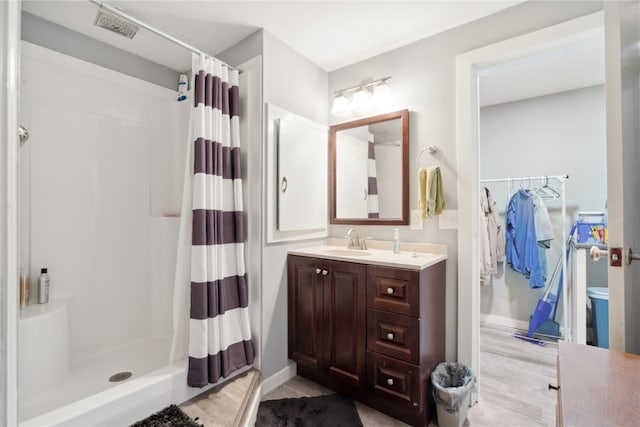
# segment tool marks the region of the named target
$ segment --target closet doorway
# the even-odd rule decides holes
[[[604,67],[604,35],[601,31],[593,33],[593,38],[567,44],[545,51],[485,68],[478,72],[479,102],[479,170],[481,217],[479,227],[480,303],[480,375],[483,379],[482,398],[478,407],[493,408],[497,419],[509,419],[515,424],[525,421],[541,425],[555,425],[555,393],[548,391],[548,384],[556,384],[557,339],[577,336],[573,310],[576,291],[573,278],[575,252],[589,249],[574,249],[569,234],[580,213],[602,211],[606,202],[606,149]],[[580,268],[588,269],[589,286],[607,287],[607,266],[605,262],[596,263],[588,259]],[[541,299],[550,312],[537,313],[537,306]],[[543,322],[532,335],[531,323],[539,319]],[[585,310],[581,310],[582,331],[586,330]],[[522,244],[513,245],[515,239]]]
[[[562,49],[575,48],[602,37],[603,16],[600,12],[461,55],[457,59],[458,170],[460,174],[458,190],[459,211],[458,332],[458,360],[471,366],[479,375],[479,391],[482,395],[485,380],[480,369],[480,333],[482,296],[480,286],[478,237],[480,222],[478,213],[481,178],[520,178],[524,176],[567,175],[580,156],[567,152],[568,147],[560,146],[557,139],[579,138],[579,135],[553,135],[553,144],[547,145],[549,141],[527,139],[533,135],[541,138],[536,120],[523,120],[524,112],[538,111],[538,121],[543,105],[561,101],[576,102],[566,98],[570,91],[558,89],[544,93],[526,93],[518,99],[506,99],[481,107],[477,94],[482,94],[481,74],[516,68],[529,68],[536,58],[564,55]],[[522,289],[510,285],[494,290],[504,301],[495,300],[491,292],[484,292],[485,309],[484,320],[503,321],[500,327],[526,326],[541,291],[534,289],[531,298],[528,282],[522,277]],[[494,191],[502,206],[497,209],[504,211],[510,195],[524,187],[544,186],[547,182],[506,183]],[[565,224],[571,224],[579,202],[567,200]],[[549,82],[557,79],[543,79],[537,74],[518,84],[526,89],[533,89],[532,81]],[[569,235],[562,225],[553,226],[556,243],[562,242]],[[551,275],[562,250],[555,249],[556,255],[549,256]],[[482,152],[494,155],[493,163],[482,165]],[[497,147],[483,144],[489,136],[500,142]],[[518,121],[523,127],[518,136],[512,136]],[[562,218],[554,205],[551,216]],[[501,265],[502,281],[509,272]],[[567,196],[571,190],[571,176],[567,181]],[[525,295],[534,301],[533,307],[527,305]],[[601,162],[606,165],[604,141]],[[533,161],[535,156],[541,154],[544,161]],[[557,315],[559,319],[563,317],[561,304]],[[487,308],[504,310],[492,313]],[[597,98],[597,88],[591,95]],[[470,235],[474,244],[468,245]],[[605,195],[598,204],[604,204]],[[510,319],[505,326],[505,319]]]
[[[569,297],[573,297],[572,268],[564,267],[563,256],[570,247],[569,234],[573,224],[581,217],[593,222],[600,220],[595,212],[603,212],[607,200],[604,64],[604,36],[601,30],[591,38],[483,69],[479,74],[479,172],[481,199],[495,202],[494,206],[485,205],[486,217],[496,219],[497,227],[489,227],[490,241],[495,240],[495,229],[499,228],[499,240],[521,237],[518,229],[515,233],[505,230],[507,206],[524,208],[522,213],[535,220],[535,235],[525,232],[521,235],[532,240],[532,262],[513,261],[513,266],[526,267],[527,275],[517,271],[502,257],[495,263],[501,245],[492,244],[489,251],[491,263],[482,268],[480,303],[481,322],[527,330],[530,316],[547,289],[559,297],[552,314],[562,336],[577,337]],[[607,263],[589,262],[589,285],[607,286]],[[569,291],[560,293],[559,285]],[[510,229],[522,228],[516,223]]]

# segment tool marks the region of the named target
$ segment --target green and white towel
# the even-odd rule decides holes
[[[440,166],[426,168],[420,168],[419,173],[419,207],[421,218],[431,218],[441,214],[446,207],[446,202],[444,192]]]

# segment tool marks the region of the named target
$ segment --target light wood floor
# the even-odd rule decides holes
[[[478,403],[468,410],[468,423],[473,426],[495,426],[524,427],[555,426],[555,418],[557,391],[548,389],[549,384],[557,385],[556,369],[557,363],[557,343],[550,343],[543,347],[513,337],[514,330],[495,326],[483,325],[481,329],[480,378],[480,398]]]
[[[485,325],[481,326],[480,385],[480,401],[468,410],[466,425],[488,427],[524,427],[555,426],[556,391],[548,391],[548,383],[556,385],[556,366],[557,346],[554,342],[542,347],[513,337],[514,330],[506,328]],[[295,377],[264,396],[261,400],[315,396],[333,393],[333,391],[301,377]],[[356,406],[364,427],[379,427],[386,426],[395,427],[407,425],[356,401]],[[430,426],[437,427],[436,423],[432,422]]]
[[[483,325],[481,329],[480,390],[480,401],[468,410],[467,425],[483,427],[526,427],[555,426],[556,392],[547,388],[549,383],[556,385],[556,366],[557,346],[554,342],[543,347],[514,338],[512,329]],[[207,427],[234,427],[242,424],[243,412],[258,380],[258,372],[254,370],[185,403],[181,407],[190,417],[199,417],[199,421]],[[318,396],[334,392],[302,377],[297,376],[265,395],[261,400]],[[355,402],[364,427],[403,427],[405,424],[362,404]],[[437,427],[433,421],[430,426]]]
[[[244,416],[249,401],[259,382],[259,371],[252,369],[219,386],[213,388],[180,405],[180,408],[190,417],[195,418],[206,427],[237,427],[243,425]]]

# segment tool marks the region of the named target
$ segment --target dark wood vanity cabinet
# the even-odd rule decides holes
[[[445,358],[445,260],[419,271],[334,261],[290,255],[288,263],[289,357],[297,362],[299,374],[341,392],[350,394],[356,399],[409,424],[416,426],[427,426],[435,411],[431,391],[430,374],[434,367]]]
[[[326,377],[323,382],[331,384],[343,384],[349,392],[365,387],[365,322],[366,302],[365,297],[366,269],[365,265],[294,256],[289,256],[288,269],[288,356],[298,363],[299,368],[315,372],[321,377]]]

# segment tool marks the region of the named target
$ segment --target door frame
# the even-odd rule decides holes
[[[458,55],[456,59],[456,130],[458,214],[458,253],[457,356],[458,362],[468,365],[475,371],[480,385],[480,278],[478,265],[479,255],[478,242],[479,220],[478,211],[479,199],[479,96],[478,75],[484,69],[502,63],[541,53],[545,51],[591,39],[597,31],[602,31],[604,19],[603,11],[592,14]],[[473,395],[473,402],[477,401],[477,396]]]
[[[21,21],[21,0],[0,3],[0,21],[3,29],[0,35],[0,48],[4,53],[0,58],[0,75],[2,75],[2,85],[0,91],[0,170],[0,235],[0,425],[18,425],[18,253],[17,231],[18,227],[18,151],[20,143],[18,138],[19,96],[20,27]]]
[[[640,197],[634,187],[637,180],[637,166],[640,159],[640,150],[637,145],[640,132],[637,127],[637,118],[640,111],[638,100],[640,89],[638,78],[640,71],[640,62],[638,56],[640,33],[638,22],[640,15],[640,2],[636,0],[627,2],[605,2],[605,57],[607,132],[607,188],[609,219],[609,252],[614,248],[638,251],[640,247],[640,235],[637,231],[637,222],[640,218],[637,208]],[[628,254],[623,251],[622,266],[614,266],[610,261],[608,269],[609,295],[609,349],[640,355],[640,260],[628,264]]]

